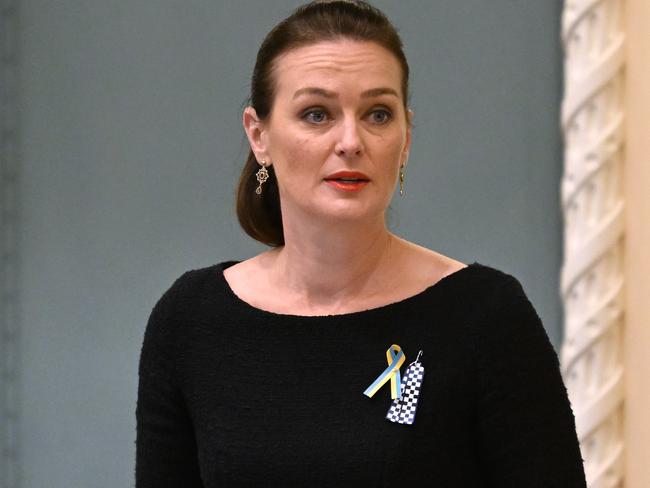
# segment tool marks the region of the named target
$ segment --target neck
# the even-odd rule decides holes
[[[367,298],[386,288],[385,284],[388,277],[396,278],[393,270],[403,248],[403,241],[388,231],[382,216],[378,220],[361,224],[355,221],[343,222],[339,219],[328,225],[314,219],[293,227],[290,219],[283,220],[285,245],[268,253],[269,275],[274,289],[282,289],[286,296],[292,297],[304,307],[316,309],[320,307],[332,309],[343,307],[352,299],[362,297]]]

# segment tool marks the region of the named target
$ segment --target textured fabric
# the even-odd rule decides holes
[[[228,261],[182,274],[157,302],[146,326],[140,360],[137,408],[136,487],[317,487],[324,486],[391,487],[418,482],[419,486],[519,488],[578,488],[586,486],[572,409],[560,373],[558,358],[538,316],[517,279],[497,269],[475,262],[402,301],[355,313],[311,317],[273,313],[253,307],[236,296],[223,276],[223,270],[238,261]],[[385,419],[391,401],[388,383],[370,399],[362,392],[386,367],[386,349],[398,343],[410,364],[421,348],[425,372],[414,425],[403,425]]]

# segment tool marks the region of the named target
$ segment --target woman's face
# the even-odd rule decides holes
[[[335,219],[360,219],[383,216],[394,191],[401,164],[406,164],[411,137],[410,112],[406,114],[401,87],[401,66],[392,53],[376,43],[347,40],[336,40],[297,48],[277,57],[273,74],[276,91],[270,115],[263,122],[257,119],[254,109],[248,107],[244,114],[244,122],[251,145],[259,161],[264,160],[273,164],[279,187],[283,218],[286,214]],[[339,171],[361,172],[368,181],[360,185],[328,182],[327,177]]]

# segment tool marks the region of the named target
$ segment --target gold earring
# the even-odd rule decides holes
[[[401,165],[400,168],[400,172],[399,176],[400,180],[400,195],[403,196],[404,194],[403,188],[404,180],[404,175],[403,171],[404,165]]]
[[[262,184],[267,181],[268,177],[269,179],[269,174],[267,169],[266,168],[266,161],[262,160],[260,164],[263,166],[257,171],[256,176],[257,180],[259,184],[255,191],[258,195],[262,193]]]

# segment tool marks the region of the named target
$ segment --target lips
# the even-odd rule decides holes
[[[324,179],[327,180],[352,181],[369,181],[368,176],[360,172],[352,171],[340,171],[335,173],[331,174]]]

